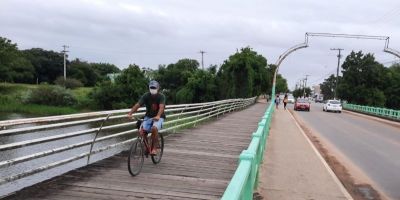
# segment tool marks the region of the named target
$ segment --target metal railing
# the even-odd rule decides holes
[[[253,192],[256,187],[257,189],[259,166],[263,159],[264,151],[266,147],[266,144],[269,133],[272,116],[274,111],[274,107],[273,103],[271,103],[265,113],[258,125],[257,131],[252,134],[252,139],[247,149],[242,151],[239,157],[238,166],[230,182],[223,195],[222,200],[241,200],[243,199],[248,200],[253,199]],[[272,102],[274,102],[274,96],[272,96],[271,102]],[[276,92],[273,90],[273,94]]]
[[[90,156],[105,151],[128,144],[135,140],[136,127],[136,121],[120,121],[127,118],[128,108],[121,110],[86,113],[72,115],[14,120],[0,121],[0,125],[4,130],[0,130],[0,137],[21,135],[43,131],[56,130],[60,128],[71,127],[78,125],[94,123],[94,122],[101,123],[99,127],[42,137],[34,139],[8,143],[0,145],[0,152],[11,150],[16,150],[38,144],[43,144],[54,141],[64,141],[73,137],[91,134],[94,135],[93,139],[82,141],[75,143],[22,156],[6,160],[0,161],[0,168],[9,167],[21,163],[86,146],[90,147],[89,151],[64,159],[31,169],[25,170],[19,173],[0,179],[0,185],[7,183],[26,177],[85,158],[87,158],[87,164],[90,164]],[[166,107],[167,119],[164,124],[164,128],[159,132],[170,132],[179,129],[195,125],[200,122],[214,117],[218,117],[226,113],[244,108],[255,103],[256,97],[245,99],[234,99],[203,103],[172,105]],[[114,139],[121,138],[123,140],[97,148],[93,148],[94,144],[103,141]],[[99,137],[100,131],[110,131],[112,130],[117,132],[109,135]],[[136,118],[144,115],[144,109],[140,108],[138,113],[133,114]],[[106,124],[114,120],[121,120],[112,124]],[[17,124],[29,127],[18,127]],[[122,128],[128,129],[124,131],[120,131]]]
[[[357,105],[353,104],[343,104],[343,107],[344,109],[354,111],[368,114],[380,117],[396,120],[400,120],[400,110],[396,110],[384,108],[374,107]]]

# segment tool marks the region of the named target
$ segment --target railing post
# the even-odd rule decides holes
[[[240,155],[239,159],[241,163],[243,161],[247,161],[251,163],[251,168],[249,177],[245,185],[243,193],[242,199],[249,200],[253,199],[254,184],[256,173],[257,166],[255,162],[255,154],[246,150],[244,150]]]
[[[179,120],[181,116],[188,106],[187,104],[183,109],[178,116],[178,119],[176,120]],[[173,131],[173,133],[176,133],[176,128],[174,128]],[[176,126],[178,122],[175,122],[174,126]]]
[[[212,107],[208,114],[208,117],[210,117],[210,116],[213,111],[215,107],[215,104],[212,104]]]
[[[216,112],[217,110],[217,114],[216,118],[219,119],[219,111],[220,107],[219,109],[220,105],[216,104],[218,105],[215,107],[217,107]],[[222,103],[221,102],[221,104],[222,104]]]
[[[111,115],[112,114],[108,114],[101,124],[101,125],[97,132],[96,133],[94,138],[91,144],[90,150],[88,156],[87,161],[87,165],[89,164],[92,151],[93,147],[98,135],[101,131],[104,124],[109,118]]]
[[[201,108],[197,114],[196,120],[197,122],[198,116],[203,109],[205,105],[205,103]],[[197,123],[196,121],[194,124],[194,127],[196,127]]]
[[[258,167],[262,161],[263,159],[265,143],[264,142],[265,133],[261,132],[254,132],[252,136],[252,139],[258,138],[260,143],[256,152],[253,152],[255,157],[254,163],[255,165],[255,174],[254,181],[253,190],[257,188],[258,186],[258,178],[259,174]]]

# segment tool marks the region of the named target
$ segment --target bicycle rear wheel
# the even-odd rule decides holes
[[[133,176],[135,176],[139,174],[143,166],[144,160],[144,150],[142,141],[138,138],[132,145],[129,152],[128,161],[128,167],[129,173]]]
[[[160,162],[163,154],[164,143],[163,136],[161,133],[158,133],[158,144],[155,145],[156,151],[157,149],[157,153],[156,155],[152,155],[151,158],[153,163],[156,164]]]

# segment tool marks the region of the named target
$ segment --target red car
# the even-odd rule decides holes
[[[294,105],[294,110],[296,111],[301,110],[310,111],[310,102],[306,99],[297,99]]]

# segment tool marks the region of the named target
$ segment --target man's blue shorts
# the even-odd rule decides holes
[[[143,129],[149,133],[151,132],[151,127],[153,126],[157,127],[157,130],[160,131],[163,125],[164,119],[165,118],[161,118],[157,121],[152,120],[152,118],[146,117],[145,117],[143,122],[142,125]]]

